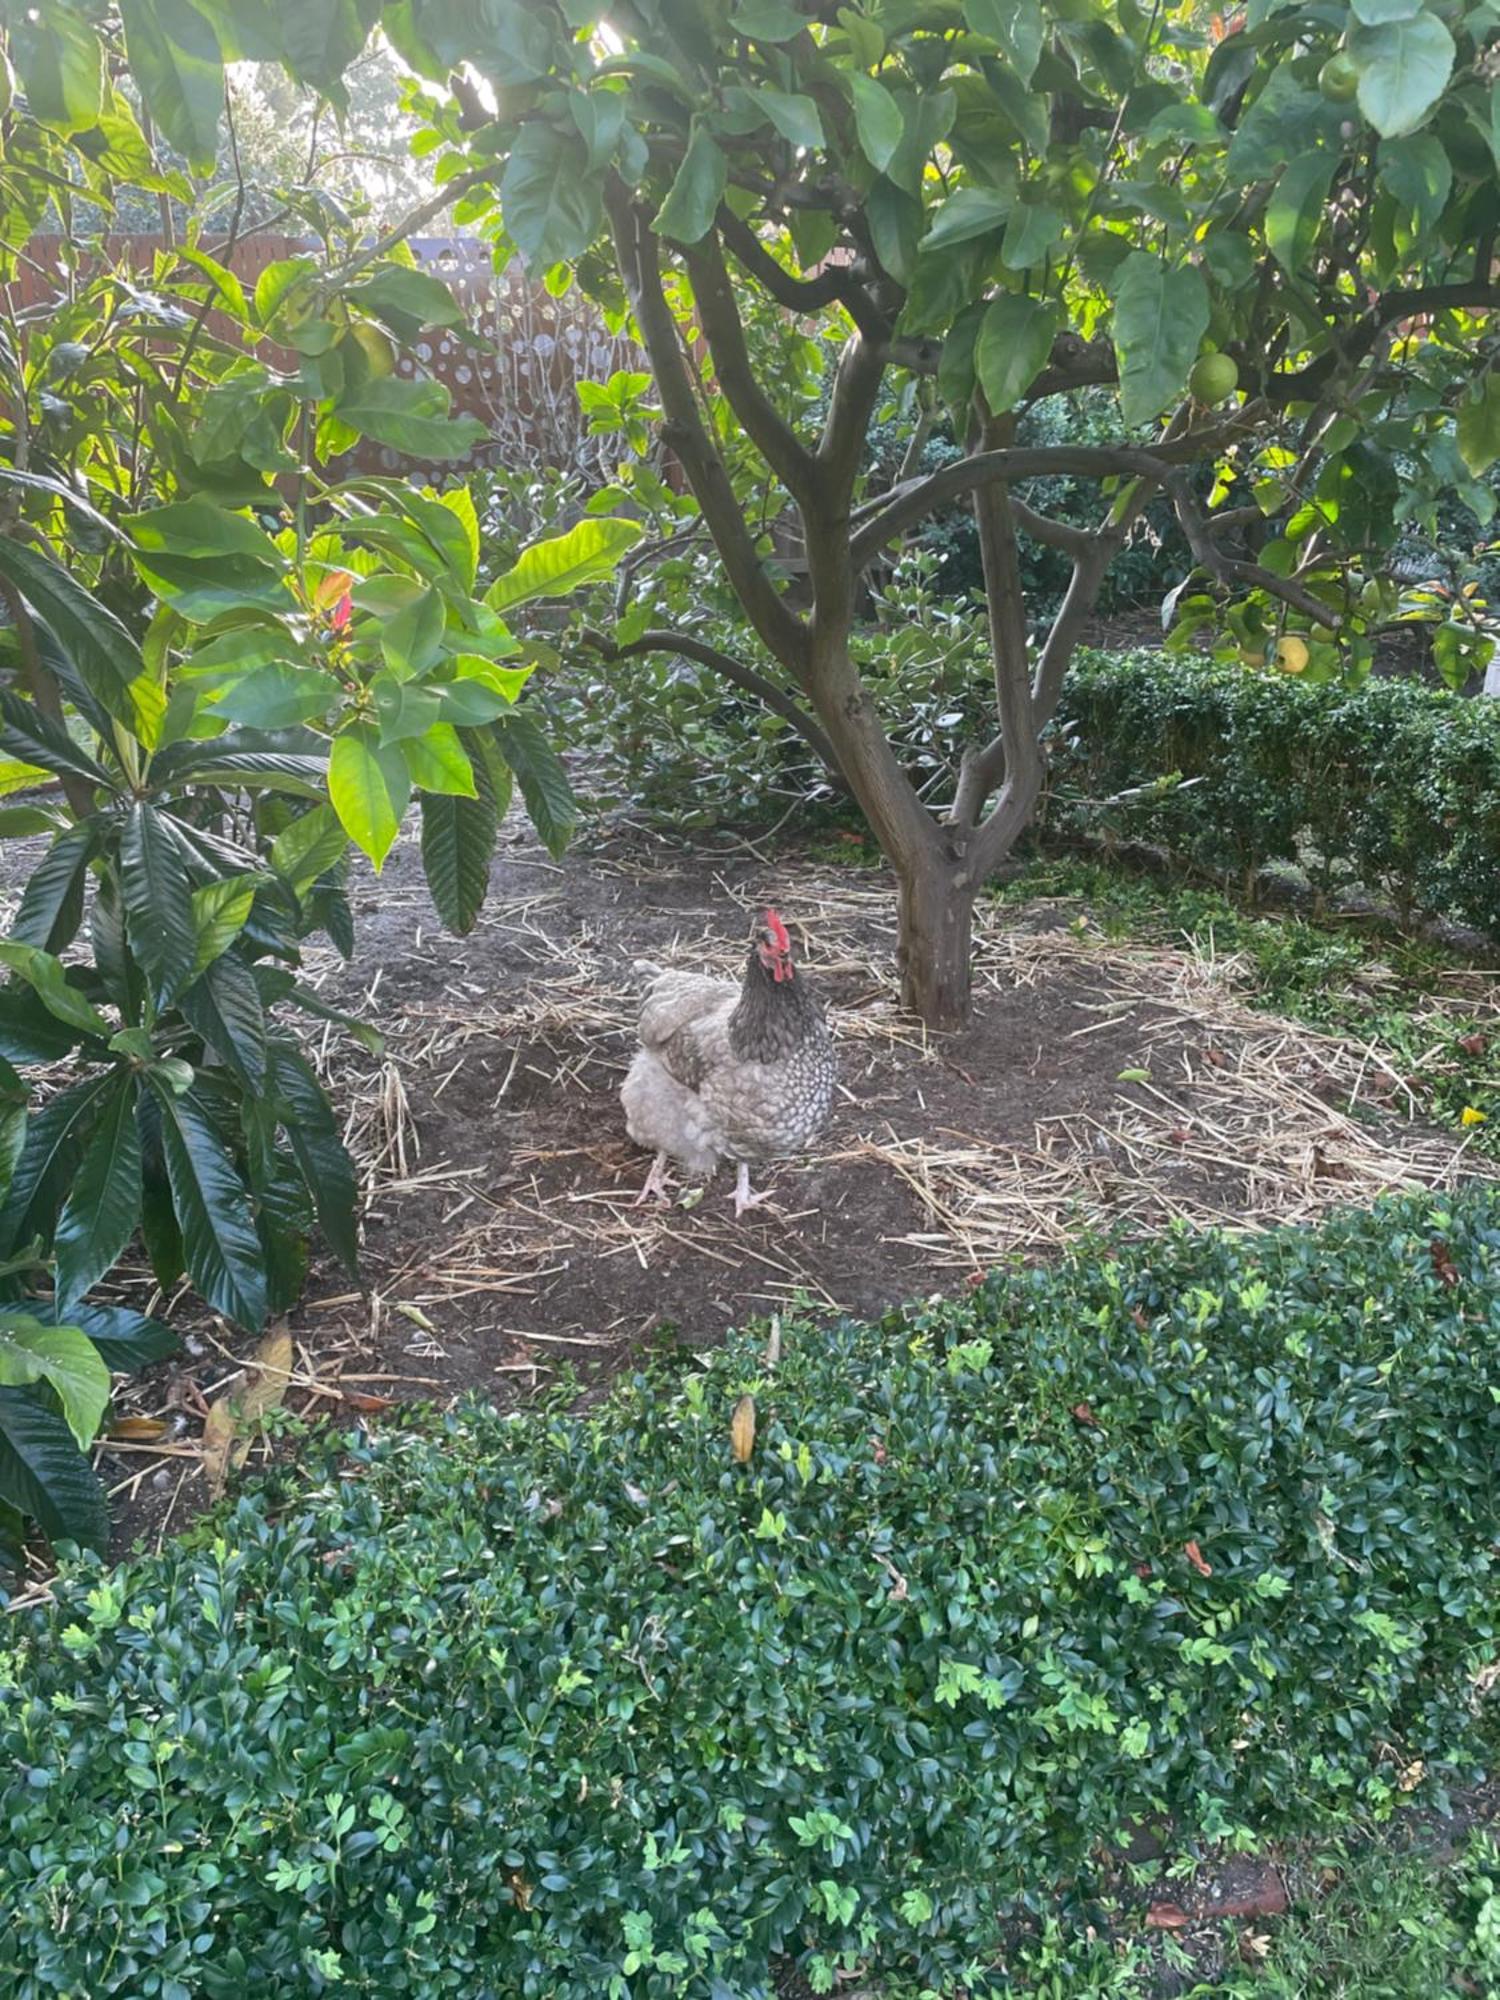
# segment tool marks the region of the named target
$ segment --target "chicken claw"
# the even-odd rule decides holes
[[[666,1183],[666,1177],[669,1155],[664,1151],[658,1151],[654,1159],[646,1180],[633,1205],[638,1207],[653,1199],[669,1203],[672,1198]]]
[[[754,1192],[750,1185],[748,1164],[742,1161],[738,1165],[734,1202],[735,1216],[739,1219],[749,1209],[762,1205],[771,1199],[769,1191]]]

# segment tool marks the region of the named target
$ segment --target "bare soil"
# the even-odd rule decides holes
[[[518,820],[504,834],[486,910],[470,938],[452,939],[435,922],[414,845],[399,844],[381,877],[356,882],[357,957],[315,953],[310,968],[325,997],[380,1029],[386,1048],[375,1057],[334,1027],[319,1034],[318,1053],[368,1190],[361,1286],[322,1254],[290,1323],[297,1362],[291,1409],[374,1422],[389,1402],[444,1401],[465,1391],[514,1402],[574,1371],[587,1395],[653,1344],[707,1345],[738,1324],[797,1307],[870,1316],[910,1298],[962,1287],[1000,1257],[1050,1255],[1085,1227],[1157,1227],[1174,1216],[1238,1226],[1305,1217],[1395,1185],[1438,1184],[1464,1168],[1455,1139],[1403,1123],[1398,1082],[1360,1049],[1249,1012],[1237,995],[1234,963],[1108,944],[1076,904],[988,909],[977,937],[975,1020],[962,1034],[936,1039],[900,1013],[893,994],[894,900],[883,874],[725,844],[716,852],[637,843],[550,860]],[[735,1221],[729,1174],[665,1207],[634,1205],[648,1162],[627,1140],[616,1093],[634,1047],[634,958],[735,972],[759,907],[777,904],[831,1005],[840,1046],[841,1092],[832,1126],[813,1155],[769,1174],[770,1203]],[[126,1388],[121,1412],[167,1418],[160,1441],[112,1438],[101,1451],[121,1549],[181,1528],[209,1499],[198,1456],[204,1405],[233,1385],[255,1342],[210,1316],[187,1290],[158,1306],[187,1336],[188,1357]],[[141,1304],[148,1285],[125,1274],[121,1294]]]

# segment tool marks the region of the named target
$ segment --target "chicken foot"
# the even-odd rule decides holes
[[[751,1189],[748,1164],[742,1160],[738,1165],[734,1201],[735,1216],[738,1220],[749,1209],[762,1205],[770,1199],[769,1191],[756,1192]]]
[[[646,1180],[633,1205],[638,1207],[653,1199],[669,1203],[672,1198],[667,1185],[667,1171],[669,1156],[664,1150],[657,1152]]]

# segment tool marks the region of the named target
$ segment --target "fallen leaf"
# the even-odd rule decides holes
[[[342,1394],[344,1401],[357,1411],[368,1413],[381,1412],[395,1407],[396,1399],[365,1392],[343,1390]]]
[[[166,1419],[143,1416],[123,1416],[116,1419],[110,1426],[107,1434],[109,1438],[124,1441],[155,1442],[169,1436],[170,1426]]]
[[[217,1499],[223,1491],[230,1471],[243,1464],[256,1431],[266,1415],[283,1403],[293,1364],[293,1352],[290,1334],[284,1323],[270,1329],[259,1344],[237,1388],[216,1400],[209,1410],[200,1447],[203,1467],[211,1496]]]
[[[1460,1283],[1460,1273],[1451,1258],[1448,1244],[1443,1239],[1432,1239],[1429,1252],[1435,1276],[1446,1286],[1453,1287]]]
[[[1072,1407],[1070,1414],[1081,1425],[1093,1428],[1100,1428],[1099,1421],[1089,1405],[1085,1402],[1081,1402]]]
[[[1187,1927],[1191,1921],[1187,1913],[1176,1903],[1163,1902],[1152,1905],[1147,1914],[1146,1923],[1148,1928],[1163,1930],[1179,1930]]]
[[[1192,1566],[1200,1576],[1208,1577],[1213,1574],[1212,1566],[1204,1557],[1197,1540],[1189,1540],[1184,1546],[1184,1553]]]
[[[1227,1059],[1223,1052],[1213,1047],[1203,1049],[1203,1059],[1211,1066],[1217,1068],[1223,1068],[1227,1066]]]
[[[1484,1055],[1488,1041],[1484,1034],[1476,1032],[1459,1038],[1457,1045],[1461,1052],[1468,1056],[1476,1058]]]
[[[732,1450],[735,1461],[742,1464],[749,1461],[754,1448],[756,1425],[756,1412],[753,1398],[747,1395],[740,1398],[734,1410],[731,1427]]]

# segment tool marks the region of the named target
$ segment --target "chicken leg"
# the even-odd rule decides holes
[[[737,1220],[749,1209],[763,1204],[771,1198],[768,1191],[755,1192],[751,1190],[748,1164],[742,1160],[738,1164],[734,1203],[735,1213]]]
[[[652,1199],[670,1203],[671,1196],[666,1183],[666,1174],[669,1155],[663,1150],[657,1152],[646,1180],[634,1204],[637,1208]]]

